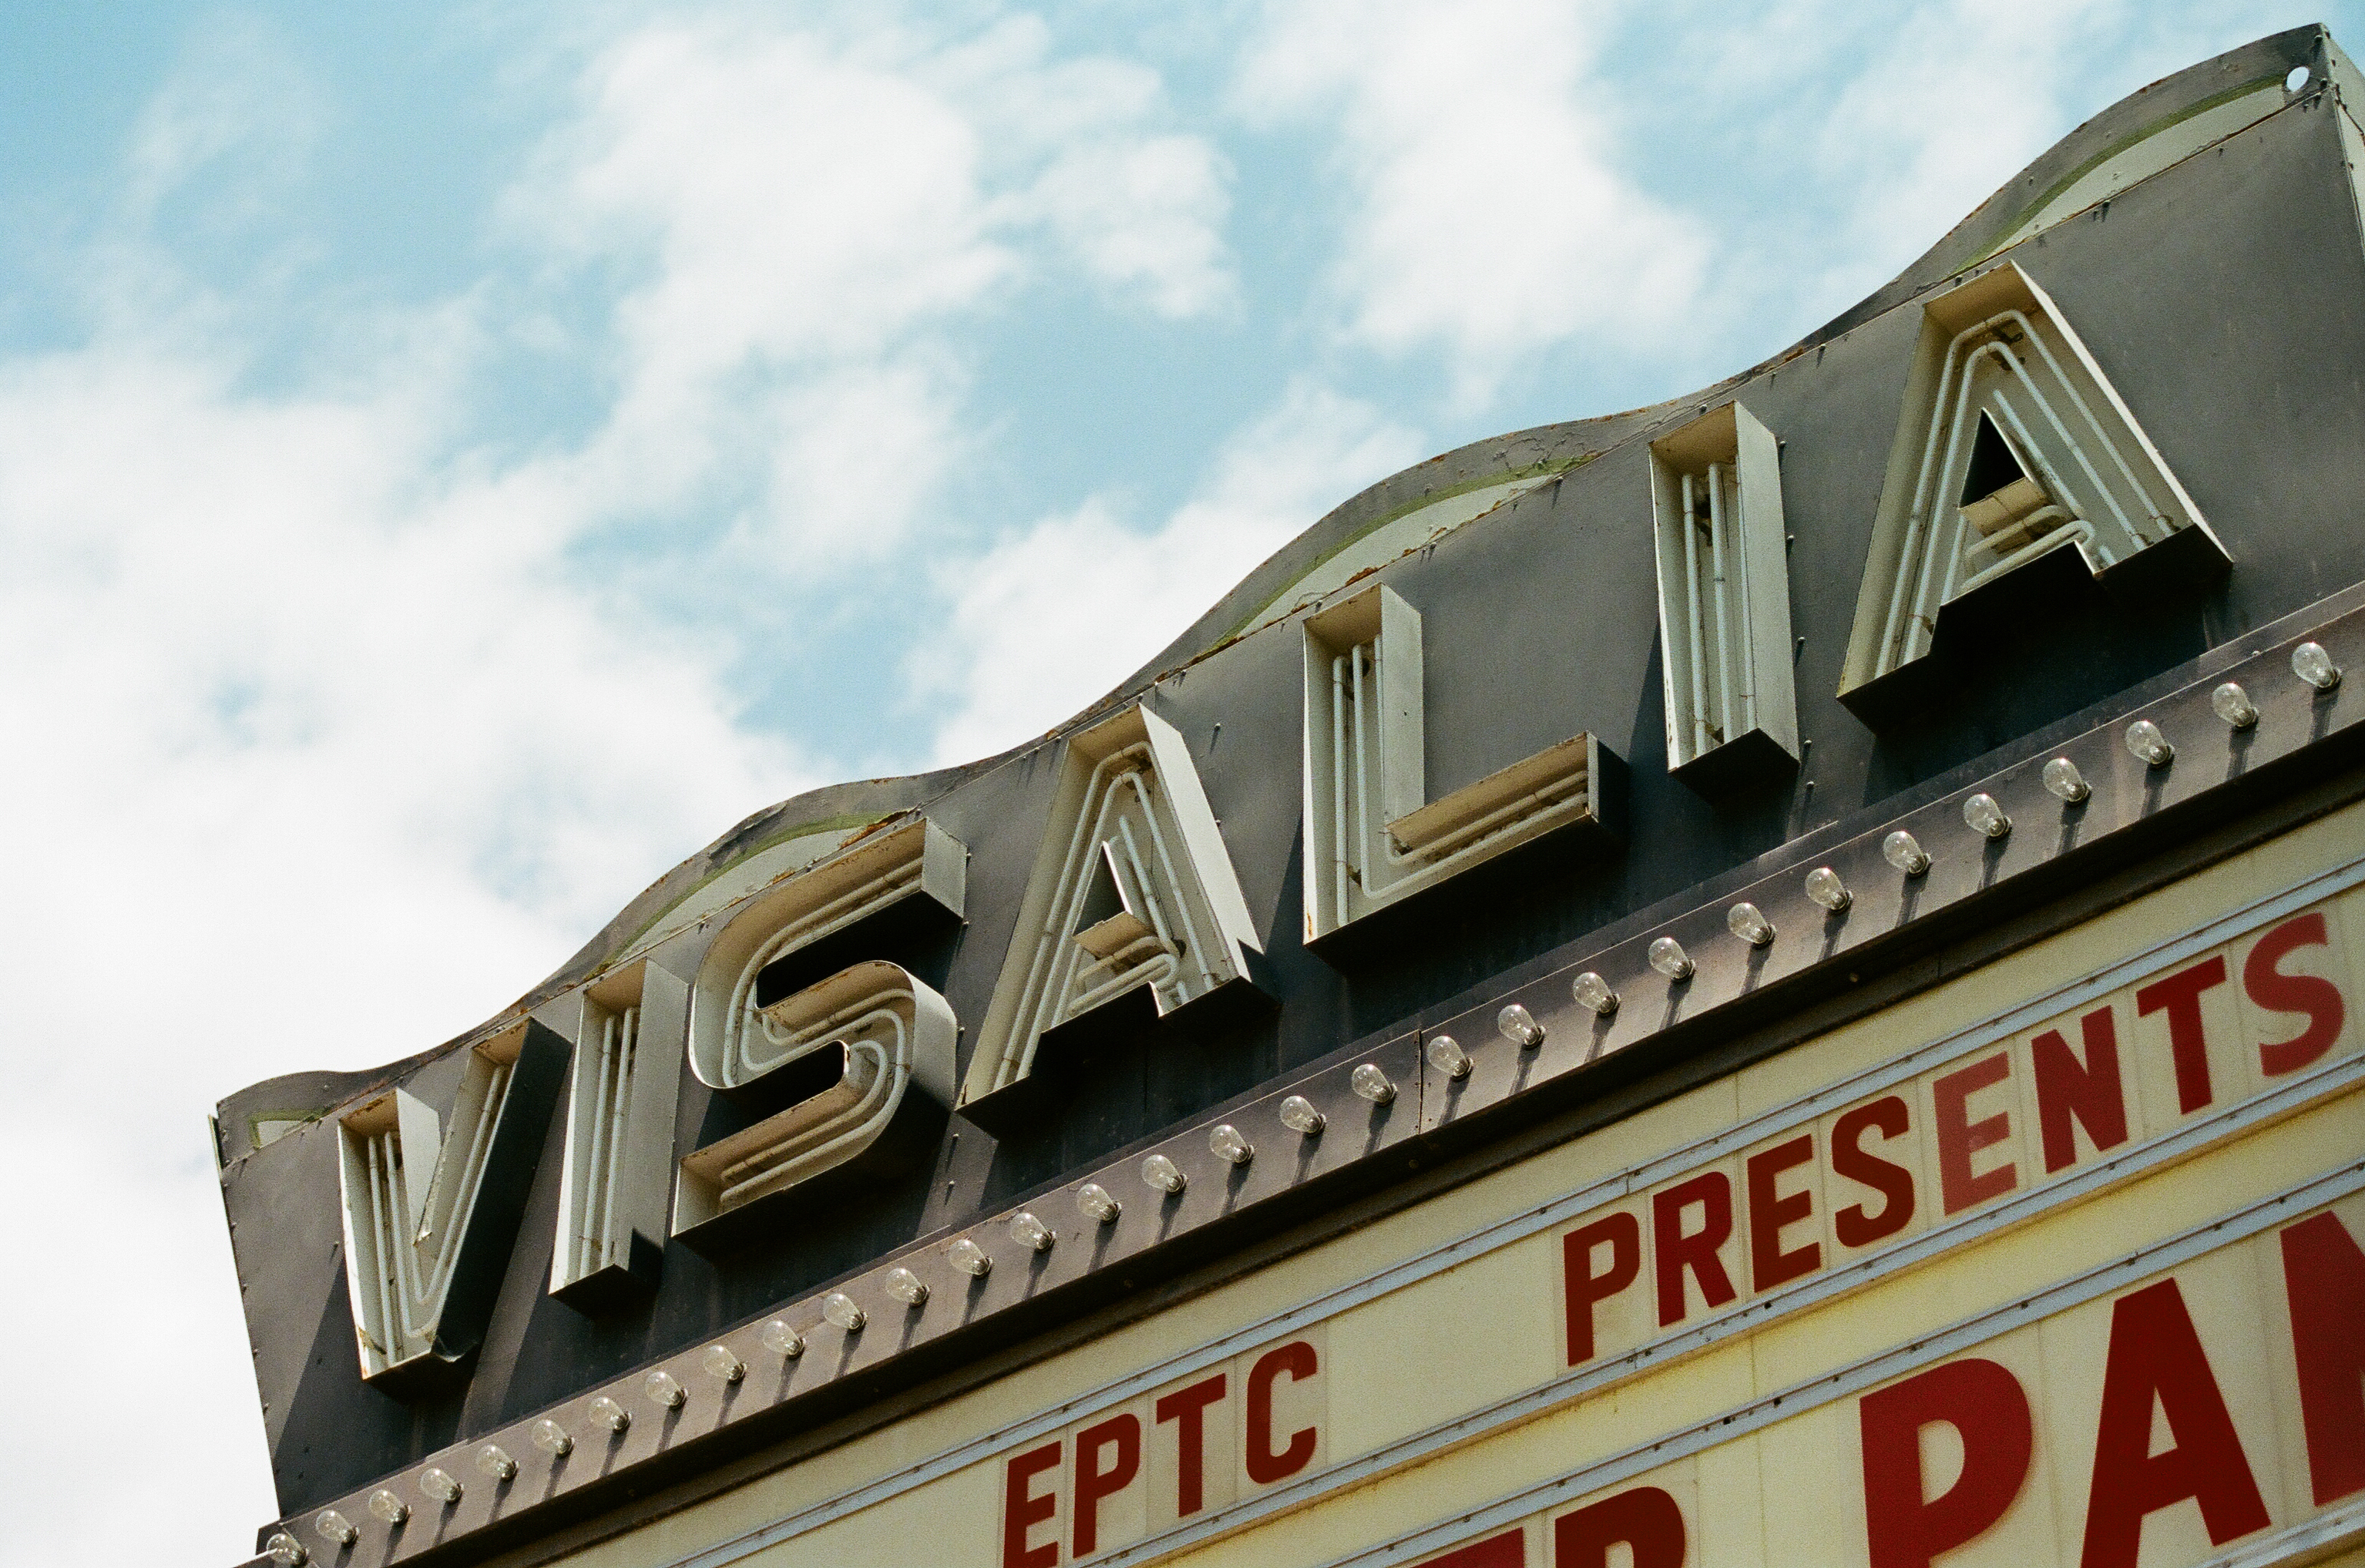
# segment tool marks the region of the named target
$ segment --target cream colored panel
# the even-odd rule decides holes
[[[1568,1493],[1515,1524],[1472,1524],[1472,1540],[1523,1529],[1533,1563],[1546,1563],[1561,1522],[1581,1515],[1646,1526],[1653,1550],[1668,1543],[1668,1505],[1678,1513],[1686,1564],[1861,1564],[1871,1561],[1876,1463],[1913,1454],[1902,1481],[1920,1488],[1877,1492],[1891,1521],[1947,1497],[1974,1464],[1994,1504],[1928,1546],[1947,1568],[2024,1568],[2086,1562],[2095,1505],[2121,1508],[2137,1568],[2190,1568],[2325,1512],[2294,1482],[2307,1468],[2304,1450],[2287,1442],[2278,1411],[2294,1402],[2284,1318],[2270,1308],[2283,1291],[2275,1226],[1983,1340],[1932,1355],[1883,1383],[1590,1487],[1580,1448],[1568,1448],[1561,1472]],[[1576,1423],[1555,1416],[1312,1509],[1292,1520],[1179,1559],[1193,1563],[1313,1563],[1379,1544],[1483,1506],[1491,1498],[1467,1489],[1477,1474],[1501,1490],[1511,1477],[1548,1466],[1538,1440],[1571,1437]],[[2169,1472],[2158,1496],[2097,1480],[2094,1450],[2105,1419],[2104,1385],[2123,1359],[2137,1391],[2176,1381],[2191,1391],[2170,1406],[2155,1396],[2115,1436],[2147,1473],[2174,1451],[2209,1455],[2204,1469]],[[2365,1193],[2331,1206],[2352,1234],[2365,1234]],[[1680,1398],[1660,1412],[1659,1430],[1679,1435],[1691,1402]],[[2218,1407],[2229,1421],[2233,1447],[2219,1452],[2209,1439]],[[2214,1493],[2214,1522],[2195,1498],[2176,1495],[2191,1484]],[[1947,1391],[1950,1371],[1975,1376],[1977,1392]],[[1628,1451],[1654,1429],[1639,1425],[1627,1431]]]
[[[930,1568],[999,1568],[999,1540],[976,1532],[948,1529],[949,1521],[977,1518],[1000,1518],[1001,1499],[993,1476],[970,1472],[934,1483],[906,1496],[898,1507],[864,1510],[743,1560],[747,1568],[854,1568],[857,1565],[926,1564]],[[644,1568],[675,1561],[671,1556],[627,1555],[613,1559],[617,1568]]]
[[[1386,1370],[1385,1376],[1340,1378],[1330,1388],[1330,1453],[1339,1457],[1362,1453],[1429,1426],[1444,1415],[1478,1406],[1544,1382],[1559,1371],[1558,1249],[1554,1237],[1541,1234],[1487,1254],[1410,1290],[1395,1292],[1343,1314],[1329,1326],[1330,1345],[1341,1366]],[[1474,1328],[1483,1335],[1487,1353],[1479,1356],[1440,1353],[1469,1342]]]

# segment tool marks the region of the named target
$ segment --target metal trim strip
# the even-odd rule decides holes
[[[2266,1538],[2206,1560],[2199,1568],[2267,1568],[2273,1564],[2320,1561],[2324,1553],[2365,1540],[2365,1497],[2359,1497],[2330,1511],[2310,1517]]]

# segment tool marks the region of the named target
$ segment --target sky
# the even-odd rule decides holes
[[[2314,19],[2365,41],[2365,0],[1937,0],[1910,4],[1336,0],[754,4],[0,4],[0,839],[13,994],[0,1038],[0,1233],[19,1285],[0,1300],[0,1370],[16,1414],[0,1430],[0,1564],[76,1562],[97,1541],[125,1560],[237,1562],[275,1509],[204,1116],[223,1093],[288,1070],[379,1064],[460,1034],[531,988],[649,881],[752,811],[811,787],[988,756],[1053,726],[1132,672],[1269,553],[1370,482],[1474,438],[1673,398],[1780,350],[1884,282],[2074,124],[2151,80],[2262,34]]]

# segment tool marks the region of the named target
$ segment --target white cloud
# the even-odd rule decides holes
[[[1704,374],[1740,368],[1741,356],[1769,352],[1890,280],[2079,121],[2158,77],[2301,18],[2279,0],[2159,0],[2138,8],[2123,0],[1932,0],[1876,9],[1835,0],[1800,0],[1745,9],[1695,1],[1652,17],[1664,55],[1682,60],[1681,95],[1640,103],[1675,150],[1669,162],[1697,175],[1691,196],[1702,221],[1719,231],[1721,257],[1707,329],[1741,351]]]
[[[875,557],[925,517],[960,441],[970,363],[961,334],[1045,267],[1073,263],[1135,305],[1169,315],[1208,308],[1225,289],[1220,161],[1166,125],[1153,74],[1054,58],[1045,39],[1012,33],[1000,74],[905,32],[669,21],[634,28],[592,57],[574,121],[552,133],[506,207],[512,245],[563,276],[476,283],[414,309],[345,312],[305,369],[260,392],[240,343],[284,308],[282,272],[247,297],[197,286],[172,247],[175,212],[230,202],[260,235],[285,240],[284,170],[230,157],[255,131],[238,112],[287,62],[206,55],[163,91],[130,152],[129,193],[85,268],[95,334],[77,348],[0,357],[0,729],[13,743],[0,790],[11,891],[0,935],[24,985],[12,993],[0,1177],[21,1198],[0,1216],[0,1244],[46,1282],[0,1306],[6,1342],[74,1351],[70,1389],[0,1439],[0,1461],[23,1495],[73,1501],[11,1522],[0,1561],[66,1562],[88,1545],[91,1474],[115,1474],[136,1411],[174,1425],[174,1462],[143,1477],[138,1508],[163,1540],[227,1562],[273,1508],[201,1112],[240,1084],[301,1068],[359,1068],[414,1053],[491,1015],[564,958],[653,877],[757,807],[827,779],[786,743],[747,732],[717,674],[737,652],[728,617],[667,624],[577,554],[611,522],[656,518],[705,580],[780,597]],[[467,418],[505,339],[483,327],[489,302],[585,279],[613,306],[582,345],[608,372],[588,438],[506,460],[475,447]],[[1090,155],[1041,130],[1015,165],[980,151],[1013,116],[1056,110]]]
[[[1022,16],[950,47],[887,27],[850,41],[738,20],[656,24],[633,32],[600,54],[587,72],[585,113],[544,150],[542,179],[515,203],[520,221],[568,233],[583,260],[641,257],[647,273],[617,304],[619,394],[605,431],[566,465],[590,511],[628,511],[678,502],[734,465],[766,465],[776,475],[742,540],[778,561],[793,550],[803,564],[874,554],[899,541],[936,479],[958,459],[962,361],[942,345],[942,333],[1044,268],[1043,238],[1111,290],[1170,317],[1200,313],[1227,299],[1231,278],[1219,230],[1227,207],[1223,161],[1204,140],[1168,129],[1156,73],[1106,59],[1056,59],[1042,23]]]
[[[1151,658],[1260,562],[1353,493],[1417,458],[1418,437],[1372,406],[1310,385],[1299,385],[1270,413],[1233,439],[1219,457],[1201,494],[1152,530],[1128,526],[1110,502],[1096,498],[1070,512],[1043,519],[948,576],[955,608],[940,636],[913,661],[919,684],[952,697],[955,710],[937,733],[937,760],[963,762],[1017,744],[1070,716]]]
[[[1119,294],[1138,290],[1159,315],[1179,319],[1202,315],[1231,302],[1236,290],[1219,232],[1227,202],[1225,165],[1209,143],[1194,136],[1169,135],[1112,142],[1082,136],[1051,162],[1029,194],[1054,230],[1093,274]]]
[[[81,1467],[122,1450],[125,1412],[251,1412],[253,1394],[199,1118],[214,1098],[245,1081],[301,1067],[361,1067],[409,1054],[488,1017],[565,957],[654,874],[750,809],[814,781],[783,748],[738,733],[727,700],[695,657],[570,584],[537,496],[498,479],[439,477],[403,399],[258,398],[229,391],[218,367],[186,353],[104,344],[0,367],[0,732],[12,739],[5,793],[10,890],[0,935],[21,983],[10,993],[10,1092],[0,1111],[0,1182],[22,1196],[0,1219],[0,1245],[49,1285],[11,1295],[0,1329],[13,1346],[89,1346],[39,1423],[9,1426],[4,1463],[25,1495],[77,1495]],[[223,1562],[270,1505],[247,1419],[235,1441],[185,1449],[141,1480],[141,1516]],[[67,1541],[28,1518],[8,1531],[10,1561],[66,1561]],[[89,1518],[67,1510],[53,1523],[80,1538]]]
[[[1331,273],[1353,338],[1391,353],[1433,347],[1445,353],[1464,400],[1483,400],[1498,376],[1535,350],[1573,339],[1631,346],[1674,326],[1699,290],[1706,248],[1695,226],[1620,173],[1611,120],[1593,101],[1593,41],[1575,8],[1549,0],[1273,0],[1241,70],[1241,103],[1258,116],[1322,118],[1336,136],[1351,207]]]
[[[1212,143],[1202,136],[1156,129],[1170,117],[1160,75],[1142,64],[1104,57],[1053,59],[1049,30],[1037,17],[1008,17],[927,69],[978,116],[998,182],[1010,186],[996,209],[1009,226],[1039,225],[1116,300],[1137,298],[1162,316],[1185,319],[1233,304],[1238,288],[1222,233],[1229,205],[1229,164]]]

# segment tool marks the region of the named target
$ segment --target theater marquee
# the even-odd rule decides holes
[[[2298,28],[2193,67],[2095,117],[1863,304],[1782,356],[1672,404],[1509,435],[1434,459],[1341,504],[1100,704],[1019,752],[929,776],[836,786],[759,812],[656,884],[518,1006],[458,1039],[375,1071],[277,1079],[225,1100],[214,1127],[282,1512],[258,1533],[263,1563],[631,1565],[1457,1564],[1456,1568],[2365,1563],[2365,148],[2362,81],[2321,28]]]

